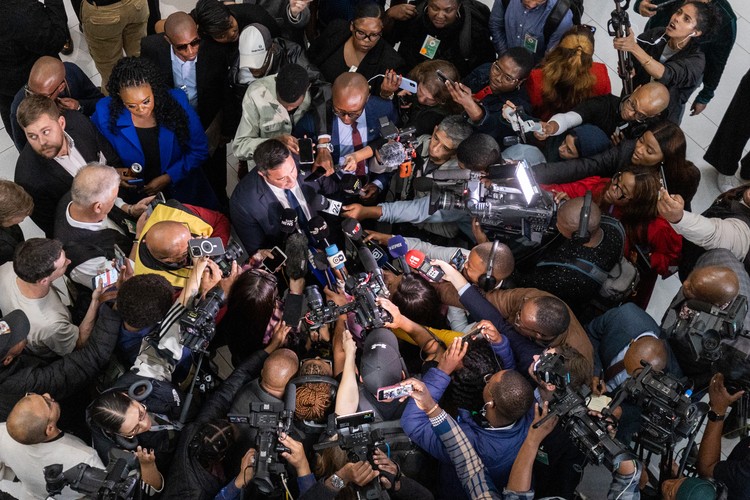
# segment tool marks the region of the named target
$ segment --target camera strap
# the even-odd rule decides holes
[[[163,423],[152,425],[149,430],[150,432],[165,431],[176,431],[178,432],[182,430],[183,424],[179,422],[173,422],[165,415],[157,413],[149,412],[156,418]]]

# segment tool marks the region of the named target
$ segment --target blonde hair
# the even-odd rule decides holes
[[[559,44],[546,55],[542,62],[542,99],[541,114],[553,114],[557,112],[567,112],[592,95],[596,77],[589,72],[593,64],[594,38],[588,27],[575,26],[564,35]]]
[[[30,216],[34,207],[34,203],[32,197],[19,185],[11,181],[5,180],[0,180],[0,226],[2,226],[11,219],[17,216]]]

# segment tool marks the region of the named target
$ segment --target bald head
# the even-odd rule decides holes
[[[198,54],[200,39],[198,35],[197,25],[192,17],[188,14],[184,12],[175,12],[166,19],[164,26],[164,33],[167,40],[173,47],[173,52],[181,61],[190,61],[195,60]]]
[[[649,117],[655,117],[665,110],[669,104],[670,100],[669,91],[666,86],[658,82],[650,82],[641,86],[634,91],[631,97],[637,104],[638,111]]]
[[[579,197],[567,201],[559,208],[557,216],[557,225],[558,229],[566,238],[570,239],[574,233],[578,231],[580,222],[581,213],[584,203],[584,197]],[[588,232],[593,236],[599,229],[601,216],[601,212],[598,206],[592,202],[591,210],[588,222]]]
[[[493,261],[493,276],[498,280],[502,280],[508,277],[514,271],[515,259],[510,249],[507,245],[500,243],[494,256]],[[478,245],[473,248],[471,252],[475,252],[484,263],[486,268],[492,253],[493,242],[486,242]]]
[[[297,356],[291,349],[282,348],[275,351],[268,357],[264,363],[261,375],[261,386],[270,394],[278,398],[282,398],[286,389],[287,384],[297,373],[299,366],[299,361]]]
[[[42,56],[36,61],[31,70],[28,81],[29,88],[32,93],[45,96],[55,99],[59,93],[63,90],[62,84],[65,78],[65,68],[63,62],[53,57],[47,56]]]
[[[339,94],[344,93],[348,94],[352,93],[356,93],[360,95],[365,95],[369,93],[369,86],[366,79],[362,74],[353,72],[346,72],[338,76],[335,80],[332,87],[332,91],[334,98]]]
[[[157,260],[167,263],[175,263],[184,261],[187,257],[188,245],[188,240],[191,239],[191,234],[188,228],[184,224],[174,221],[162,221],[156,223],[149,229],[144,238],[147,247],[149,251]]]
[[[720,307],[732,301],[736,297],[739,292],[739,281],[735,272],[731,268],[720,266],[706,266],[708,267],[697,268],[692,271],[683,284],[683,293],[686,299],[690,300],[694,299],[706,302],[718,307]]]
[[[48,438],[48,426],[51,426],[50,432],[56,430],[56,426],[57,418],[50,418],[54,417],[53,410],[41,395],[35,394],[31,394],[19,400],[13,408],[8,416],[7,423],[7,430],[10,436],[16,441],[22,444],[35,444],[45,442]]]
[[[668,356],[666,345],[664,341],[654,337],[646,336],[633,341],[630,345],[625,355],[624,362],[627,373],[632,377],[635,372],[643,367],[641,361],[648,363],[657,371],[663,371],[666,367]]]
[[[165,34],[170,38],[187,31],[198,28],[192,16],[185,12],[180,11],[169,15],[165,21],[164,28]]]

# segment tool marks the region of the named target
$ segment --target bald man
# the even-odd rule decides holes
[[[515,277],[517,286],[536,288],[552,293],[564,301],[577,315],[584,309],[588,302],[598,296],[602,283],[586,272],[584,268],[590,268],[592,264],[602,272],[607,273],[619,262],[622,255],[624,242],[623,238],[624,232],[619,222],[610,217],[602,215],[598,206],[592,202],[584,237],[580,238],[580,227],[581,215],[584,205],[584,197],[570,199],[559,207],[557,217],[557,228],[564,241],[559,245],[543,252],[535,267],[528,271],[519,271]]]
[[[47,498],[46,484],[43,469],[46,465],[62,464],[65,471],[81,463],[98,468],[105,468],[95,450],[73,435],[64,433],[57,426],[60,415],[60,405],[47,393],[41,394],[29,393],[15,405],[8,416],[7,422],[0,424],[0,468],[8,466],[20,481],[26,498]],[[64,498],[75,498],[79,497],[67,486],[63,491]]]
[[[11,106],[11,121],[10,134],[19,153],[27,142],[23,129],[16,120],[16,113],[19,105],[26,95],[31,94],[46,96],[56,101],[60,110],[77,110],[89,117],[94,113],[97,101],[104,96],[100,91],[77,65],[71,62],[63,62],[56,58],[48,56],[42,56],[37,60],[32,68],[27,84],[16,93]]]
[[[548,137],[562,134],[568,130],[582,124],[592,124],[603,130],[612,140],[616,145],[622,138],[631,139],[636,139],[644,129],[643,124],[659,117],[670,104],[670,93],[666,86],[657,82],[651,82],[637,87],[632,94],[623,98],[611,94],[590,98],[575,107],[570,112],[554,114],[548,122],[542,122],[543,132],[535,132],[535,136],[540,140],[544,140]]]

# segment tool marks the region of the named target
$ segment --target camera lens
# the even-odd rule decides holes
[[[212,243],[207,240],[203,240],[205,241],[201,241],[200,246],[201,249],[204,254],[210,253],[212,252],[214,247]]]

